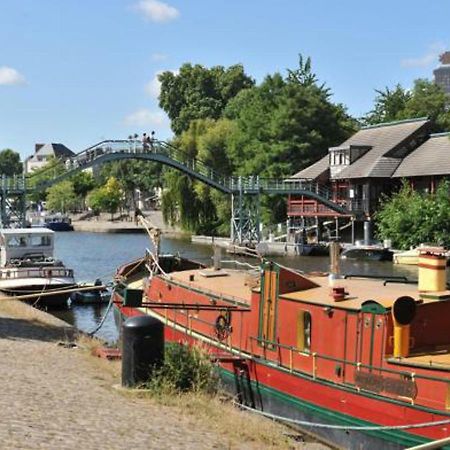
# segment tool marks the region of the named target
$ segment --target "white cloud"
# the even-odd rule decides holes
[[[15,69],[10,67],[5,66],[1,66],[3,67],[0,67],[0,85],[22,85],[26,83],[25,77],[21,74]]]
[[[141,126],[168,127],[169,123],[168,118],[164,112],[160,111],[152,111],[146,108],[141,108],[125,117],[124,122],[126,125],[133,126]]]
[[[179,71],[177,70],[170,70],[162,71],[163,70],[156,72],[154,76],[151,80],[147,82],[144,89],[145,89],[146,93],[152,97],[153,98],[158,99],[161,89],[161,83],[158,78],[158,77],[161,73],[166,72],[166,71],[171,72],[175,75],[178,75]]]
[[[169,56],[163,53],[161,53],[155,52],[157,53],[153,53],[151,56],[152,61],[158,62],[166,60],[168,57]]]
[[[152,97],[153,98],[157,99],[159,96],[161,88],[161,83],[158,79],[158,75],[162,73],[162,71],[158,71],[150,81],[146,83],[145,88],[146,93]]]
[[[168,22],[175,19],[179,17],[180,13],[176,8],[160,1],[156,0],[140,0],[135,6],[136,10],[143,14],[144,18],[151,21],[161,23]]]
[[[433,63],[437,63],[439,55],[445,50],[446,46],[441,42],[437,42],[430,45],[427,52],[423,55],[419,57],[415,58],[406,58],[401,61],[401,65],[406,68],[420,68],[427,67],[433,64]]]

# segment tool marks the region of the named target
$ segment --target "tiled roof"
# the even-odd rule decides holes
[[[450,175],[450,133],[443,133],[439,134],[430,135],[430,138],[421,145],[405,158],[394,173],[393,177],[409,177],[420,176],[443,175]]]
[[[420,119],[408,120],[377,125],[363,128],[343,143],[340,147],[344,147],[352,145],[358,146],[365,145],[372,146],[371,150],[367,151],[364,155],[338,173],[335,178],[344,179],[375,177],[391,177],[395,170],[401,162],[401,156],[394,157],[395,150],[400,150],[409,138],[414,134],[421,131],[425,134],[429,123],[425,117]]]
[[[58,157],[65,156],[70,157],[76,155],[71,150],[64,145],[59,143],[49,143],[51,144],[46,144],[37,150],[36,154],[45,155],[55,155],[53,156]]]
[[[315,163],[304,169],[300,171],[291,177],[291,179],[306,179],[313,180],[317,178],[329,169],[329,155],[327,154],[322,158]]]

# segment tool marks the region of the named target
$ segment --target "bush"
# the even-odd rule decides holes
[[[376,215],[378,237],[382,239],[391,239],[394,247],[401,249],[405,249],[416,246],[422,243],[444,245],[448,245],[450,241],[450,203],[449,190],[450,186],[447,181],[442,181],[434,194],[415,192],[408,183],[404,182],[399,192],[393,194],[390,198],[384,196],[380,210]]]
[[[216,392],[218,388],[219,380],[215,367],[211,362],[208,354],[201,348],[194,346],[192,347],[186,344],[176,344],[170,343],[166,345],[164,362],[162,366],[154,371],[151,378],[146,387],[156,394],[166,394],[190,392],[201,392],[212,394]]]

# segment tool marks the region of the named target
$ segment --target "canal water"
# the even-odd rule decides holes
[[[76,281],[92,281],[99,277],[104,283],[111,281],[117,267],[124,263],[143,256],[145,249],[152,246],[146,234],[111,234],[105,233],[68,232],[56,233],[55,248],[56,257],[62,260],[68,268],[74,269]],[[341,273],[354,274],[385,276],[405,276],[409,279],[417,280],[417,266],[401,266],[395,265],[390,262],[377,262],[342,260],[341,265]],[[90,305],[84,306],[72,305],[66,310],[51,311],[57,316],[84,331],[89,332],[95,329],[105,315],[106,305]],[[192,244],[188,240],[163,238],[161,245],[162,252],[176,254],[209,264],[213,253],[212,248],[205,245]],[[305,271],[329,271],[329,257],[307,257],[292,256],[271,258],[284,265]],[[118,331],[115,325],[112,312],[110,312],[97,336],[111,343],[117,339]],[[258,263],[254,259],[248,261],[253,264]],[[231,254],[223,258],[232,259]]]

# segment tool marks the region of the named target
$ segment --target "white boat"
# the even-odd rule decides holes
[[[415,248],[410,250],[394,253],[393,257],[393,261],[395,264],[412,265],[418,265],[419,257],[419,248]]]
[[[62,262],[54,259],[54,231],[44,228],[17,228],[0,230],[0,292],[7,295],[20,295],[22,300],[41,306],[66,306],[69,295],[64,290],[75,286],[73,271],[65,267]]]
[[[419,252],[436,251],[440,251],[447,256],[447,263],[450,256],[449,252],[445,252],[441,247],[434,246],[432,245],[422,244],[418,247],[408,250],[394,253],[393,257],[393,261],[395,264],[410,265],[418,265],[419,261]]]

